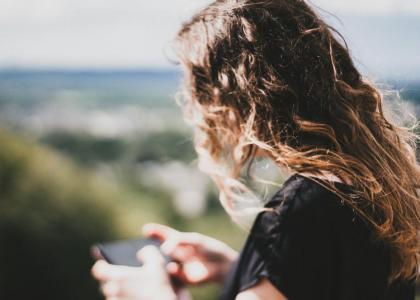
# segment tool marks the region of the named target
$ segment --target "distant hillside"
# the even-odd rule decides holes
[[[393,87],[400,92],[401,96],[404,100],[407,100],[420,105],[420,80],[390,80],[389,82],[392,87]]]
[[[120,70],[0,70],[0,105],[11,104],[15,106],[21,105],[28,108],[32,106],[53,101],[69,102],[86,107],[99,106],[111,107],[127,105],[138,105],[146,108],[175,107],[174,98],[182,79],[182,74],[175,70],[125,70]],[[400,77],[396,74],[390,73],[382,79],[374,79],[378,82],[388,82],[394,87],[401,90],[407,98],[417,100],[420,93],[420,74],[404,74]],[[382,24],[380,18],[377,24]],[[360,18],[362,23],[364,19]]]
[[[77,102],[81,105],[87,106],[92,105],[112,106],[126,104],[141,105],[145,107],[157,107],[173,105],[173,101],[168,100],[175,92],[180,81],[180,74],[172,70],[157,71],[153,70],[108,70],[104,71],[84,70],[2,70],[0,74],[0,105],[11,102],[15,105],[31,105],[56,100]]]

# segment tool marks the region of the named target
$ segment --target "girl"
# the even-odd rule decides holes
[[[183,106],[186,118],[195,127],[195,143],[201,169],[210,175],[219,188],[221,203],[234,220],[242,224],[252,216],[257,216],[252,223],[247,241],[239,254],[220,242],[196,233],[182,233],[162,225],[150,224],[144,228],[146,235],[157,237],[164,241],[162,251],[179,261],[165,266],[156,248],[146,248],[138,254],[145,266],[139,268],[112,266],[100,260],[93,268],[93,275],[101,281],[106,299],[176,299],[180,297],[170,284],[171,275],[189,285],[212,281],[223,282],[220,299],[280,299],[303,300],[311,299],[334,300],[375,299],[414,300],[414,280],[418,274],[420,211],[419,196],[417,192],[420,172],[415,155],[417,137],[410,128],[395,124],[384,115],[382,96],[374,86],[364,79],[355,67],[344,42],[339,40],[339,34],[321,20],[304,0],[217,0],[198,13],[179,30],[176,40],[177,53],[185,75],[184,101]],[[255,206],[251,190],[239,179],[257,157],[271,160],[280,168],[291,174],[282,187],[265,205]]]

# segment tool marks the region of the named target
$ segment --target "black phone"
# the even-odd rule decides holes
[[[162,242],[156,239],[150,238],[142,238],[138,239],[122,240],[103,243],[99,243],[91,247],[91,251],[94,258],[99,259],[103,259],[111,264],[137,267],[142,265],[140,261],[137,259],[136,255],[139,250],[146,246],[151,245],[155,246],[159,248]],[[164,255],[166,262],[168,263],[173,260],[168,256]]]

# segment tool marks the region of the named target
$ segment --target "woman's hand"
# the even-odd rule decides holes
[[[226,274],[230,268],[232,263],[237,257],[238,253],[228,246],[220,241],[198,233],[181,232],[166,226],[158,224],[148,224],[143,227],[143,231],[146,236],[160,239],[163,243],[161,247],[162,252],[171,257],[179,263],[169,263],[167,266],[167,272],[185,284],[198,284],[208,282],[223,282]]]
[[[136,267],[118,266],[109,264],[103,260],[98,260],[92,268],[92,273],[95,278],[101,282],[101,289],[107,300],[121,300],[125,299],[134,300],[174,300],[179,299],[172,287],[166,268],[164,258],[156,247],[152,246],[147,246],[138,252],[138,259],[143,262],[143,267]]]

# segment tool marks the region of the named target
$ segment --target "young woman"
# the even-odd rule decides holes
[[[417,137],[410,128],[395,124],[384,116],[382,96],[376,88],[362,77],[354,65],[345,44],[334,30],[322,21],[303,0],[218,0],[208,6],[183,25],[177,36],[176,49],[185,73],[185,99],[183,106],[186,117],[195,127],[195,142],[201,169],[209,174],[220,189],[220,201],[233,219],[241,223],[256,215],[243,250],[238,254],[223,243],[197,233],[183,233],[161,225],[151,224],[145,227],[145,234],[163,239],[162,251],[181,262],[164,265],[162,257],[155,248],[146,248],[138,254],[145,266],[138,268],[115,266],[99,261],[92,270],[95,277],[102,282],[102,290],[108,299],[177,299],[181,297],[169,282],[172,275],[189,285],[213,281],[224,283],[220,299],[279,299],[302,300],[312,299],[333,300],[377,299],[414,300],[414,281],[418,275],[420,212],[418,189],[420,171],[415,155]],[[277,193],[264,205],[256,206],[252,192],[240,178],[257,157],[271,160],[280,168],[292,174]]]

